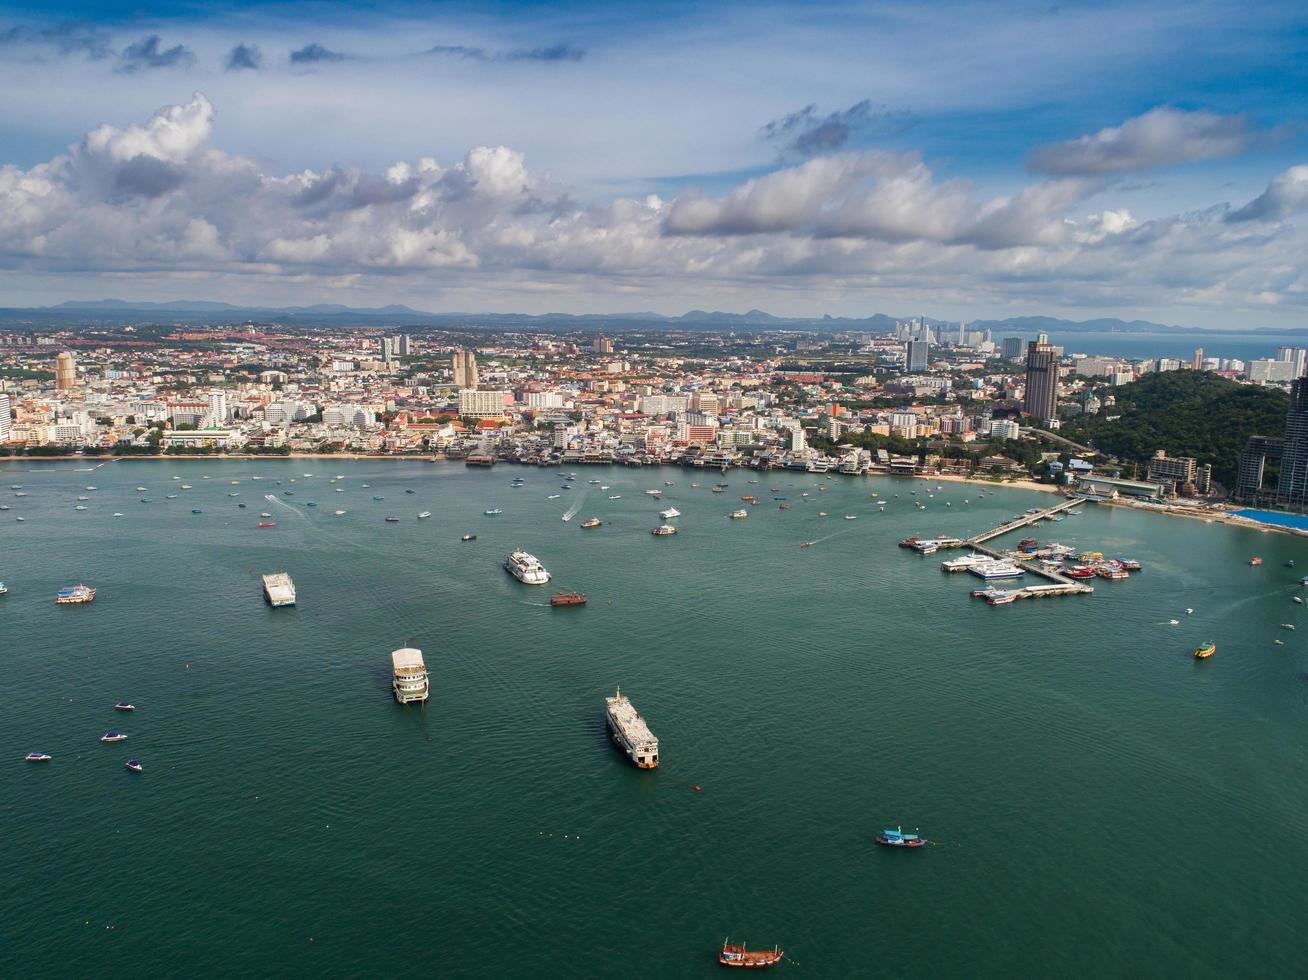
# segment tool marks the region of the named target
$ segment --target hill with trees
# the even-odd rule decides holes
[[[1064,424],[1060,433],[1125,461],[1140,464],[1139,475],[1144,476],[1144,465],[1158,448],[1173,456],[1187,456],[1212,465],[1214,479],[1229,488],[1234,483],[1239,456],[1250,434],[1279,435],[1284,431],[1287,396],[1279,389],[1237,383],[1208,372],[1182,370],[1150,374],[1130,384],[1097,390],[1099,398],[1112,394],[1117,403],[1101,408],[1099,415],[1080,416]]]

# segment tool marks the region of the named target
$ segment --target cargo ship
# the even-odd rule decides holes
[[[392,652],[393,678],[392,686],[395,699],[398,703],[403,704],[415,701],[425,702],[429,695],[429,680],[421,650],[414,648],[401,648]]]
[[[657,768],[659,761],[659,748],[657,739],[629,700],[618,689],[614,697],[606,697],[606,719],[614,741],[637,767],[647,769]]]
[[[263,588],[265,599],[272,607],[294,606],[296,601],[296,592],[293,581],[287,573],[276,573],[262,576]]]
[[[504,565],[506,571],[525,584],[536,585],[542,585],[548,583],[550,579],[550,574],[536,557],[523,551],[515,551],[506,558]]]
[[[56,597],[57,604],[78,604],[89,603],[94,600],[96,593],[94,588],[80,584],[75,586],[58,590]]]

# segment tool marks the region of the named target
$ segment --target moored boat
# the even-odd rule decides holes
[[[674,526],[665,524],[651,529],[651,534],[655,536],[667,536],[677,534],[677,528]]]
[[[659,743],[644,720],[627,697],[618,689],[614,697],[606,697],[606,722],[612,733],[613,740],[637,768],[648,769],[658,768],[659,763]]]
[[[26,754],[25,761],[30,762],[48,762],[52,760],[52,756],[48,754],[36,752],[31,752]]]
[[[744,944],[731,944],[729,940],[725,940],[717,960],[722,965],[735,968],[760,969],[773,966],[784,958],[784,952],[775,945],[773,950],[748,950]]]
[[[748,517],[748,511],[744,509],[739,509],[732,512],[728,515],[732,519],[743,519]]]
[[[131,712],[135,710],[135,706],[133,704],[126,702],[119,702],[114,706],[115,710],[127,712]]]
[[[429,695],[429,680],[421,650],[414,648],[401,648],[392,652],[393,680],[393,695],[398,703],[403,704],[415,701],[425,702]]]
[[[130,759],[126,761],[125,766],[130,770],[138,773],[143,771],[143,765],[136,759]]]
[[[114,731],[108,731],[99,739],[103,743],[113,743],[125,740],[129,737],[125,734]]]

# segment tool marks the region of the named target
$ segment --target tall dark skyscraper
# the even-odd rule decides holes
[[[926,370],[928,363],[929,342],[923,340],[911,340],[906,343],[905,362],[907,371],[919,371]]]
[[[1007,337],[1002,340],[1001,355],[1005,361],[1017,361],[1022,356],[1023,348],[1023,340],[1019,337]]]
[[[1293,381],[1291,385],[1277,492],[1278,499],[1285,504],[1301,509],[1308,507],[1308,379],[1300,378]]]
[[[1046,335],[1041,334],[1039,340],[1028,343],[1026,363],[1026,384],[1023,409],[1026,414],[1042,421],[1056,418],[1058,367],[1055,349],[1047,343]]]

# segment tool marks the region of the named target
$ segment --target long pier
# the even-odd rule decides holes
[[[969,548],[993,559],[1009,561],[1029,573],[1045,580],[1052,584],[1005,590],[1016,593],[1017,598],[1033,598],[1051,595],[1090,594],[1094,588],[1059,572],[1053,571],[1034,561],[1013,557],[997,549],[987,546],[986,542],[1012,531],[1024,528],[1086,502],[1079,497],[1069,499],[1051,507],[1029,514],[967,539],[936,539],[937,550],[944,549]]]

